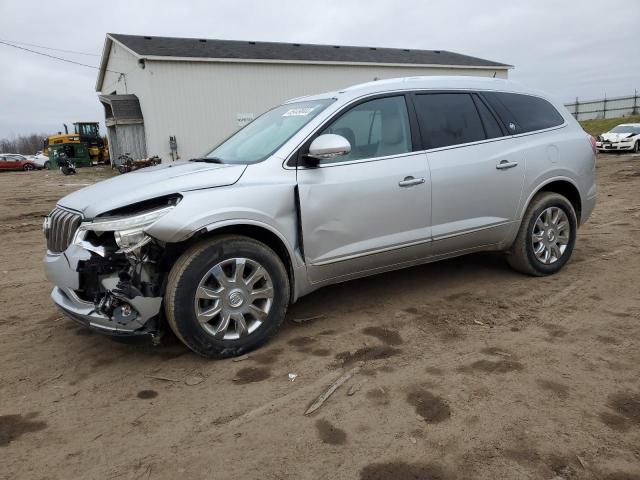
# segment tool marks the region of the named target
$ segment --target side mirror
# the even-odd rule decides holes
[[[348,140],[340,135],[332,134],[324,134],[319,136],[311,143],[307,157],[318,160],[324,160],[333,158],[339,156],[345,155],[351,152],[351,146]]]

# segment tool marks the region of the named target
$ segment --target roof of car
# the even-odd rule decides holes
[[[327,98],[351,98],[379,92],[381,93],[398,90],[457,90],[498,91],[530,94],[547,97],[544,93],[525,87],[518,83],[509,80],[485,77],[467,76],[415,76],[380,80],[349,86],[340,90],[291,99],[289,102]]]

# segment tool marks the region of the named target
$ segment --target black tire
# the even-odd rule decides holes
[[[48,161],[47,160],[44,164],[43,168],[47,170],[51,169],[50,168],[50,162]]]
[[[640,153],[640,141],[636,141],[634,145],[633,153],[637,154]]]
[[[165,313],[170,328],[185,345],[195,352],[207,358],[223,358],[240,355],[262,345],[277,332],[283,322],[290,298],[290,290],[287,272],[281,260],[275,252],[262,243],[247,237],[236,235],[221,235],[204,240],[194,245],[184,252],[174,265],[168,277],[165,298]],[[196,291],[201,280],[215,265],[226,260],[240,257],[245,258],[256,262],[268,272],[273,286],[274,296],[269,312],[258,328],[245,336],[235,339],[220,339],[207,332],[197,320],[194,302]]]
[[[117,168],[117,169],[120,174],[124,174],[128,172],[128,171],[127,167],[123,166],[124,165],[119,165]]]
[[[570,258],[576,241],[577,225],[577,218],[574,208],[567,198],[559,194],[551,192],[540,192],[533,198],[524,215],[515,241],[508,253],[507,259],[511,267],[520,272],[534,276],[544,276],[556,273],[565,265]],[[561,209],[567,217],[570,229],[568,242],[562,255],[553,263],[546,264],[539,260],[534,252],[532,238],[536,221],[541,214],[550,207],[556,207]]]
[[[29,164],[25,164],[23,167],[23,170],[26,171],[31,171],[35,169],[33,165]]]

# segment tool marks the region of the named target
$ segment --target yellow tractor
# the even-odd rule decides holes
[[[108,143],[99,135],[99,124],[96,122],[77,122],[73,124],[74,126],[74,133],[69,133],[67,125],[64,125],[65,133],[59,132],[55,135],[51,135],[45,139],[43,153],[48,156],[49,147],[62,144],[75,144],[82,143],[86,146],[91,162],[109,163],[109,156]]]

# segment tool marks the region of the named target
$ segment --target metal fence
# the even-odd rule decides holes
[[[623,97],[605,98],[597,100],[580,101],[577,97],[575,103],[565,104],[565,106],[573,115],[578,121],[594,119],[614,118],[640,114],[640,98],[637,89],[632,96]]]

